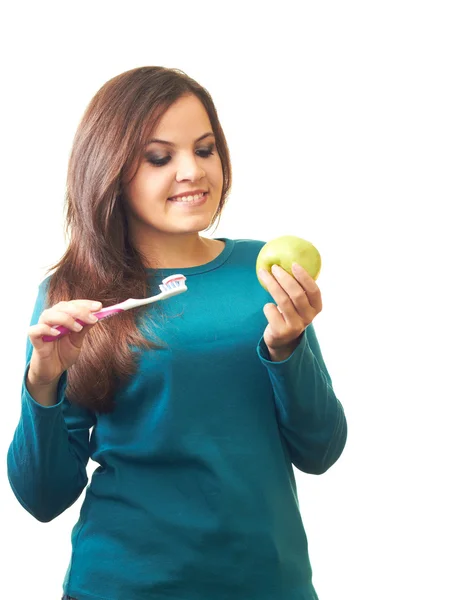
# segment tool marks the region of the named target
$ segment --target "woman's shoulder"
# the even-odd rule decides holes
[[[238,239],[233,239],[234,244],[240,248],[246,250],[248,249],[253,250],[260,250],[264,246],[266,242],[261,240],[252,239],[244,238]]]
[[[245,238],[239,238],[237,239],[228,240],[231,244],[227,244],[229,247],[231,252],[231,256],[236,260],[248,262],[251,260],[255,261],[261,249],[266,242],[260,240]]]
[[[50,285],[51,280],[53,275],[49,274],[50,275],[47,275],[39,282],[38,287],[38,291],[39,295],[46,296],[47,293]]]

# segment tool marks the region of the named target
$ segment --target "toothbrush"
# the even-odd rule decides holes
[[[99,320],[110,317],[130,309],[156,302],[157,301],[166,299],[184,292],[188,289],[185,283],[186,277],[180,274],[176,274],[165,278],[159,286],[161,293],[144,299],[138,299],[130,298],[122,302],[93,313]],[[49,342],[57,340],[72,332],[61,324],[53,327],[61,332],[59,335],[47,335],[42,337],[43,342]],[[85,323],[78,319],[77,321],[84,327]]]

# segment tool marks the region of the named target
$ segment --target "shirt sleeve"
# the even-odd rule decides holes
[[[15,495],[23,507],[37,519],[43,522],[51,521],[75,502],[88,482],[86,467],[90,454],[90,440],[89,431],[95,424],[94,414],[78,406],[70,404],[65,395],[68,374],[63,374],[58,384],[56,405],[46,407],[39,404],[31,397],[26,386],[26,380],[33,348],[28,337],[27,346],[26,367],[22,384],[20,418],[7,454],[7,467],[10,484]],[[40,287],[31,322],[33,324],[37,323],[45,305],[46,285],[44,281]]]
[[[262,336],[257,348],[258,355],[268,371],[274,393],[278,423],[288,448],[292,462],[301,471],[314,474],[322,474],[336,462],[344,448],[347,436],[347,424],[342,405],[335,395],[330,377],[324,362],[314,328],[312,324],[305,329],[298,346],[286,360],[279,362],[272,362],[266,345]]]

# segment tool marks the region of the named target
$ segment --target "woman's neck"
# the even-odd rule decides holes
[[[182,236],[178,234],[170,234],[172,235],[162,237],[160,241],[153,244],[149,243],[140,243],[136,245],[146,261],[146,267],[151,268],[188,268],[202,265],[210,262],[220,254],[225,244],[222,241],[210,239],[199,236]]]

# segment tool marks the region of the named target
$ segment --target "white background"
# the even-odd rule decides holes
[[[319,282],[325,307],[314,323],[337,394],[345,408],[349,426],[348,446],[331,471],[319,477],[297,473],[302,511],[308,535],[316,589],[321,600],[475,600],[475,560],[474,428],[475,416],[475,220],[469,213],[475,202],[476,115],[475,70],[475,21],[470,2],[446,1],[222,2],[136,2],[20,3],[1,9],[1,129],[2,385],[1,454],[5,457],[19,414],[26,333],[38,285],[47,269],[63,252],[62,216],[67,160],[74,132],[88,101],[106,80],[128,69],[153,64],[182,69],[211,91],[229,143],[234,169],[233,191],[219,229],[209,235],[267,240],[287,233],[307,238],[319,248],[324,262]],[[0,472],[1,598],[59,600],[70,553],[70,531],[77,518],[81,500],[50,524],[37,523],[16,501],[8,485],[3,459]]]

